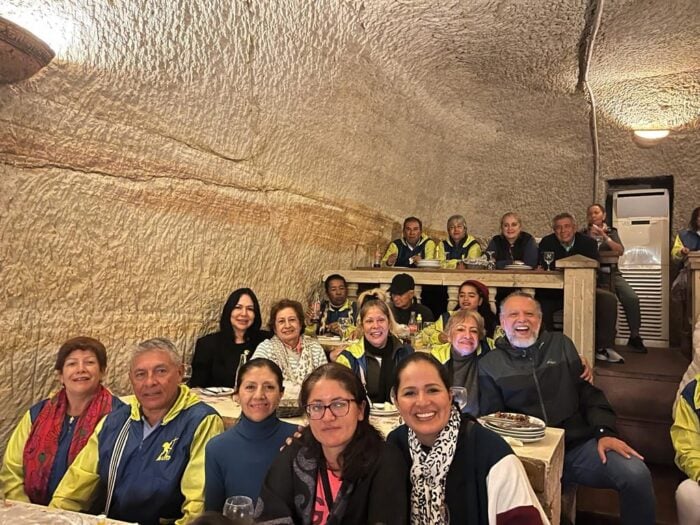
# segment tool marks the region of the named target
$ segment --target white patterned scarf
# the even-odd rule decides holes
[[[432,447],[428,451],[424,450],[413,429],[408,428],[408,441],[412,462],[410,473],[410,479],[412,487],[411,496],[411,525],[430,525],[448,522],[445,497],[446,489],[446,477],[455,453],[461,420],[461,414],[453,405],[447,425],[443,428]]]
[[[283,373],[283,378],[287,381],[301,385],[308,374],[310,374],[315,368],[313,355],[313,351],[310,345],[313,341],[302,335],[299,344],[301,349],[300,353],[297,348],[287,346],[275,335],[270,339],[271,347],[271,359],[279,365]]]

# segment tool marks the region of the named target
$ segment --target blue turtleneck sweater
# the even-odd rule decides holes
[[[286,438],[296,432],[297,426],[279,420],[275,415],[256,423],[241,415],[239,422],[222,434],[214,437],[207,443],[205,453],[205,510],[222,511],[226,498],[238,495],[248,496],[255,502],[269,467],[277,455]]]

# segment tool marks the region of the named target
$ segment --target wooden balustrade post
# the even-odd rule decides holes
[[[450,311],[454,310],[458,304],[458,294],[459,286],[451,285],[446,286],[447,290],[448,299],[447,306],[447,310]]]
[[[356,301],[358,296],[358,292],[359,284],[355,282],[349,282],[348,280],[347,284],[348,298],[352,301]]]
[[[689,310],[692,312],[691,327],[694,327],[697,322],[700,315],[700,251],[689,252],[688,256],[689,280],[689,284],[691,305],[689,305]]]
[[[595,365],[595,310],[596,273],[599,266],[598,261],[579,255],[574,255],[556,261],[556,268],[564,270],[564,310],[563,331],[574,343],[579,353],[587,359],[591,366]]]

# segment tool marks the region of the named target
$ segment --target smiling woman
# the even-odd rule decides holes
[[[390,434],[387,441],[400,449],[410,470],[411,496],[410,522],[415,525],[427,525],[437,523],[456,523],[469,525],[498,523],[539,525],[549,523],[530,485],[521,463],[501,437],[484,428],[468,416],[461,416],[452,403],[450,377],[446,369],[433,357],[424,353],[415,353],[397,366],[394,384],[396,404],[405,423]]]
[[[274,414],[284,393],[282,371],[274,362],[263,358],[249,361],[241,367],[238,373],[236,395],[241,405],[242,415],[238,423],[222,434],[213,438],[207,443],[205,457],[205,509],[220,512],[227,497],[238,495],[248,496],[254,501],[258,496],[265,474],[287,437],[294,433],[296,426],[279,420]]]
[[[254,357],[268,358],[278,364],[282,370],[285,381],[298,387],[309,373],[317,367],[327,362],[325,352],[318,342],[303,335],[305,326],[303,308],[299,302],[288,299],[283,299],[271,306],[270,325],[275,334],[271,339],[261,342],[256,349]]]
[[[101,385],[107,363],[106,351],[101,342],[89,337],[76,337],[65,342],[58,351],[55,368],[62,387],[58,392],[34,405],[24,416],[10,437],[0,473],[0,483],[7,498],[47,505],[55,490],[70,464],[84,446],[102,416],[124,404]]]
[[[364,385],[372,402],[388,402],[392,383],[393,370],[397,363],[407,355],[413,352],[413,348],[409,345],[404,343],[395,335],[397,327],[391,309],[387,306],[385,293],[380,289],[374,289],[362,293],[358,299],[360,306],[358,329],[361,339],[353,343],[341,352],[335,361],[352,369]]]
[[[192,360],[192,376],[189,382],[190,387],[212,387],[217,386],[234,387],[236,372],[243,356],[251,355],[262,341],[271,337],[270,333],[261,329],[261,314],[258,300],[254,292],[248,288],[239,288],[230,295],[223,308],[219,322],[220,330],[197,340]]]

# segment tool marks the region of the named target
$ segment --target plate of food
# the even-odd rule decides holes
[[[495,430],[502,430],[520,433],[533,433],[538,434],[544,431],[546,425],[541,419],[523,414],[504,412],[497,412],[480,418],[489,427]]]
[[[398,415],[398,410],[392,403],[388,402],[386,403],[372,403],[370,409],[370,415],[379,417],[394,416]]]
[[[234,393],[234,389],[229,387],[202,387],[198,389],[200,393],[206,396],[215,397],[221,397],[230,396]]]

